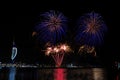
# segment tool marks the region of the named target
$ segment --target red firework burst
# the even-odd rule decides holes
[[[59,45],[50,47],[47,47],[45,54],[49,56],[50,55],[51,55],[55,62],[56,66],[56,67],[60,67],[62,63],[65,52],[66,53],[70,52],[71,50],[69,46],[65,44],[63,44]]]

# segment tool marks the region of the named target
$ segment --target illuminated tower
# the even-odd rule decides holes
[[[17,54],[17,48],[14,41],[13,42],[12,52],[11,59],[13,63],[14,61],[14,60]]]

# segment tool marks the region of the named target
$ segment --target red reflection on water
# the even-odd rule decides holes
[[[118,74],[116,77],[116,80],[118,80]]]
[[[66,80],[66,70],[61,68],[56,68],[58,69],[54,69],[54,80]]]

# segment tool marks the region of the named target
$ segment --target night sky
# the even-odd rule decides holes
[[[0,61],[5,62],[10,62],[11,51],[13,38],[15,39],[16,45],[18,49],[18,54],[16,58],[17,61],[30,62],[38,62],[43,63],[48,61],[49,59],[50,61],[53,60],[49,57],[43,55],[45,54],[42,52],[40,53],[41,48],[42,50],[43,45],[39,45],[38,41],[37,43],[34,37],[32,37],[32,32],[34,31],[34,27],[39,23],[40,19],[40,14],[47,11],[52,10],[57,10],[61,12],[68,18],[69,22],[68,40],[73,44],[72,39],[73,35],[72,32],[74,32],[76,24],[76,22],[79,18],[81,16],[85,13],[87,13],[93,11],[100,14],[103,18],[108,28],[108,32],[105,34],[104,43],[101,47],[98,48],[98,52],[97,53],[100,59],[106,63],[108,63],[108,64],[116,60],[119,60],[120,62],[120,58],[119,53],[120,53],[119,48],[119,32],[119,27],[118,8],[116,4],[113,0],[104,2],[105,0],[104,1],[100,0],[98,0],[90,2],[91,0],[66,0],[41,0],[41,3],[40,1],[38,2],[6,2],[0,3],[3,4],[0,9],[0,14],[1,12],[0,19]],[[76,59],[75,55],[71,57],[70,54],[67,58],[73,59]]]

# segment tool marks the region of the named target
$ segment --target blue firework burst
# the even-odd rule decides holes
[[[88,45],[92,46],[101,45],[103,41],[104,32],[108,31],[107,30],[106,24],[105,24],[101,15],[97,13],[93,12],[89,13],[88,13],[82,16],[79,21],[78,26],[77,34],[76,39],[77,42],[83,45],[85,44]]]
[[[56,42],[62,40],[62,37],[65,36],[67,27],[66,23],[67,25],[67,18],[63,15],[64,14],[53,10],[48,11],[50,12],[46,12],[40,16],[44,17],[42,18],[44,19],[40,22],[41,23],[36,26],[36,30],[38,34],[38,39],[42,40],[44,42],[49,42],[53,44],[56,44]]]

